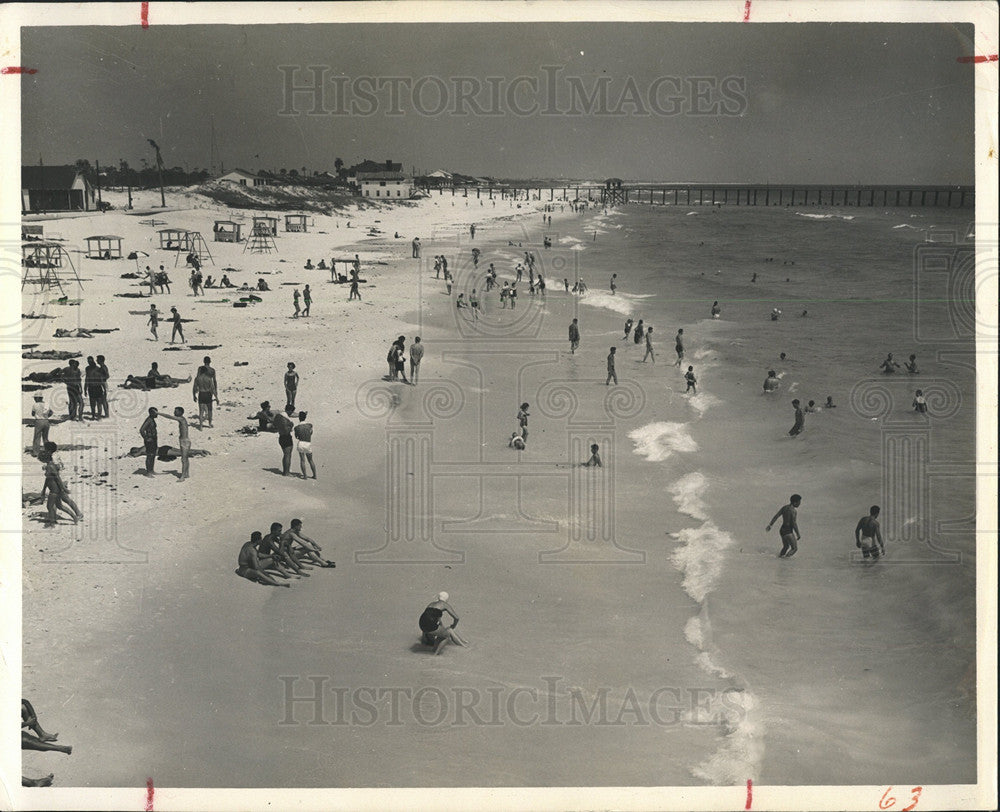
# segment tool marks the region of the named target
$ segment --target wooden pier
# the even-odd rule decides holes
[[[603,205],[639,204],[689,206],[770,206],[925,207],[973,208],[975,204],[975,188],[971,186],[821,185],[721,184],[628,184],[618,179],[611,179],[602,184],[534,185],[499,184],[495,185],[440,185],[422,189],[428,193],[493,200],[599,203]]]

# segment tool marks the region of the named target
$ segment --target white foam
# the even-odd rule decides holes
[[[686,592],[700,604],[712,590],[722,570],[724,561],[724,551],[734,543],[731,536],[717,527],[710,521],[706,521],[698,528],[689,528],[681,530],[678,534],[680,545],[672,554],[673,565],[684,574],[683,585]]]
[[[892,229],[899,229],[903,228],[915,230],[925,230],[924,228],[904,223],[905,224],[900,224],[892,227]]]
[[[726,724],[727,733],[720,747],[709,759],[692,769],[692,774],[713,786],[741,785],[749,779],[755,782],[759,779],[760,766],[764,755],[764,727],[756,711],[756,699],[747,691],[727,691],[725,703],[736,707],[730,713],[732,718]]]
[[[680,512],[699,520],[707,520],[706,506],[701,498],[707,487],[707,481],[704,475],[696,471],[688,474],[678,480],[667,488]]]
[[[711,408],[721,403],[720,399],[709,393],[703,392],[688,397],[688,403],[697,413],[699,418],[703,416]]]
[[[687,425],[683,423],[665,422],[655,422],[638,428],[632,431],[628,435],[635,445],[634,452],[652,462],[664,461],[670,457],[676,452],[683,453],[691,453],[698,450],[698,446],[688,431]]]
[[[851,215],[823,214],[795,212],[796,215],[812,219],[840,219],[849,221],[855,219],[855,216]]]
[[[651,294],[612,294],[601,291],[588,290],[580,296],[580,302],[596,307],[601,307],[626,316],[634,314],[637,308],[638,300],[648,298]]]
[[[569,250],[580,251],[586,250],[586,247],[582,244],[573,244],[569,249]]]
[[[558,242],[562,244],[579,243],[581,242],[581,240],[570,235],[567,235],[559,238]]]

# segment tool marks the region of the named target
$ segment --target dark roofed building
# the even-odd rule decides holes
[[[58,211],[89,211],[97,209],[93,188],[81,172],[71,165],[55,166],[22,166],[22,212]]]

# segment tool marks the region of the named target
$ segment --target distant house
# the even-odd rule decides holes
[[[414,191],[413,179],[405,176],[402,170],[402,165],[388,160],[381,164],[370,161],[366,161],[351,168],[348,174],[349,182],[353,173],[354,178],[353,183],[360,196],[369,198],[390,199],[409,199]]]
[[[269,185],[268,179],[238,168],[218,178],[219,181],[235,183],[244,186],[262,186]]]
[[[97,209],[94,189],[81,172],[71,165],[61,166],[22,166],[22,211],[26,213],[45,211],[89,211]]]

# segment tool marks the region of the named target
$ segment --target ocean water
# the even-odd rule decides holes
[[[657,375],[663,362],[663,419],[632,429],[633,451],[656,466],[663,492],[692,523],[670,535],[678,545],[671,557],[700,613],[687,626],[688,641],[702,651],[702,666],[741,685],[745,711],[739,726],[693,772],[708,783],[730,783],[753,773],[760,782],[782,784],[919,782],[961,783],[975,780],[975,483],[970,474],[975,455],[975,379],[971,338],[960,330],[969,280],[960,278],[931,289],[922,251],[932,245],[962,243],[973,216],[971,210],[817,210],[630,206],[619,214],[620,231],[601,238],[584,259],[616,268],[624,298],[592,297],[617,316],[643,317],[659,333]],[[802,494],[800,552],[788,561],[776,559],[780,541],[763,527],[793,491]],[[877,502],[889,556],[873,565],[855,559],[854,525]],[[686,399],[670,339],[683,326],[686,364],[694,364],[700,394]],[[837,408],[807,415],[804,435],[791,439],[792,396],[822,404],[832,395]],[[921,386],[938,393],[938,406],[926,422],[911,412],[912,391]],[[880,375],[879,364],[889,351],[901,362],[915,352],[921,374]],[[759,387],[770,368],[782,380],[778,394],[764,396]],[[679,478],[674,463],[681,449],[689,472]],[[714,300],[723,308],[720,320],[707,317]],[[608,276],[587,264],[583,276]],[[768,317],[775,306],[784,313],[777,323]]]

